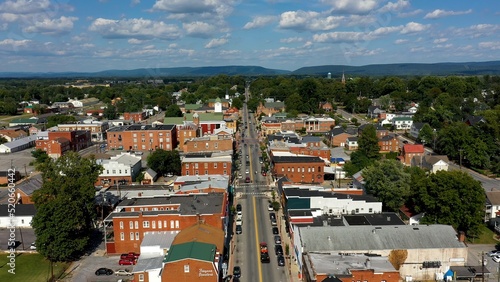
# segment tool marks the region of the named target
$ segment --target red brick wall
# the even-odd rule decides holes
[[[146,130],[128,131],[108,132],[107,137],[108,138],[107,143],[109,149],[118,149],[121,145],[123,150],[147,150],[161,148],[165,150],[173,150],[177,145],[177,133],[174,127],[174,130]],[[164,142],[160,142],[160,138],[162,138]],[[146,149],[142,149],[142,145],[144,145]],[[150,137],[150,133],[153,133],[152,137]],[[141,136],[144,132],[144,138]],[[160,134],[164,134],[161,137]],[[134,138],[134,133],[136,135]]]
[[[197,223],[199,219],[196,215],[187,216],[183,216],[176,214],[164,214],[149,216],[140,215],[136,217],[115,217],[113,220],[114,242],[115,253],[140,252],[140,246],[145,232],[158,231],[180,231]],[[201,219],[206,223],[217,228],[222,228],[223,224],[223,211],[220,213],[209,215],[201,215]],[[145,221],[149,221],[149,228],[144,227],[143,222]],[[130,233],[134,232],[134,239],[130,241]],[[121,233],[124,232],[124,240],[121,240]],[[133,222],[133,229],[130,228],[130,222]],[[136,241],[136,233],[139,232],[139,237]],[[160,229],[158,221],[161,221],[161,227]],[[178,227],[175,225],[177,220],[179,223]],[[120,222],[123,222],[123,228],[121,228]],[[153,228],[153,221],[155,221],[155,228]],[[171,227],[172,221],[175,226]],[[137,229],[135,224],[137,220]],[[167,226],[164,225],[166,220]],[[150,206],[148,210],[152,210]]]
[[[138,122],[142,121],[146,118],[146,114],[145,112],[139,113],[134,113],[126,112],[122,115],[124,116],[124,120],[132,120],[137,123]]]
[[[218,274],[214,266],[214,262],[210,262],[188,259],[190,260],[184,260],[173,262],[166,264],[162,273],[161,282],[177,282],[186,281],[209,282],[218,282]],[[214,275],[210,276],[204,276],[200,275],[200,269],[207,270],[211,272],[203,272],[206,274],[210,273]],[[189,264],[189,273],[184,272],[184,265],[186,265]]]
[[[379,282],[381,281],[392,282],[396,282],[400,281],[400,274],[396,271],[392,272],[376,273],[376,274],[371,270],[351,270],[352,277],[343,277],[338,278],[344,282],[361,281]],[[321,279],[319,275],[317,277],[317,281],[321,281],[327,277],[327,274],[321,276]]]
[[[323,169],[324,165],[323,163],[275,163],[273,167],[273,173],[278,177],[286,176],[292,183],[322,183],[324,180],[324,173]],[[301,171],[303,167],[304,172]],[[314,172],[311,170],[314,169]]]
[[[333,146],[337,146],[337,147],[341,146],[345,146],[346,140],[348,137],[352,137],[354,136],[346,133],[342,133],[342,134],[337,135],[332,138],[332,142],[331,140]]]
[[[197,137],[197,130],[195,129],[179,129],[178,132],[178,141],[180,145],[180,147],[179,145],[180,150],[183,150],[183,146],[186,140]]]
[[[212,174],[231,175],[231,165],[232,165],[231,161],[225,162],[222,161],[218,162],[196,162],[182,163],[182,176],[189,175],[208,175]],[[214,167],[216,163],[217,167]],[[226,167],[223,167],[225,163]]]
[[[198,139],[194,140],[187,140],[182,146],[185,153],[203,152],[222,151],[228,151],[233,149],[233,142],[232,138],[224,138],[222,136],[220,140],[202,140]],[[207,146],[208,143],[208,148]]]
[[[299,147],[291,147],[290,150],[290,152],[297,154],[308,155],[312,156],[316,156],[324,158],[328,160],[330,160],[331,153],[330,149],[326,148],[326,149],[315,149]]]

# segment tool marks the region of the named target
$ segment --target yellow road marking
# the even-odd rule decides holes
[[[262,271],[260,259],[260,246],[258,236],[258,226],[257,222],[256,203],[256,197],[252,197],[253,203],[254,220],[255,234],[255,238],[257,254],[258,271],[259,277],[259,281],[262,282]]]

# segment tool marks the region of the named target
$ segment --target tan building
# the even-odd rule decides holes
[[[227,151],[233,151],[233,138],[229,136],[223,135],[212,135],[210,136],[193,138],[185,141],[182,147],[185,153],[212,152]]]
[[[58,126],[58,130],[61,131],[66,131],[85,130],[90,132],[91,136],[91,140],[96,142],[103,141],[106,139],[106,132],[109,128],[109,126],[107,122],[90,121],[88,122],[81,123],[75,124],[59,124]]]

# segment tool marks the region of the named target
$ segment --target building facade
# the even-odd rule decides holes
[[[108,149],[115,150],[115,149],[119,150],[150,151],[158,149],[169,150],[175,149],[177,145],[177,131],[175,125],[158,125],[154,124],[152,125],[132,125],[110,128],[107,133],[107,139]]]
[[[212,175],[216,174],[223,175],[231,175],[232,171],[232,156],[229,154],[204,153],[199,154],[193,153],[195,154],[188,154],[181,158],[182,176],[195,175]]]
[[[276,178],[287,177],[291,183],[322,183],[324,180],[324,162],[320,157],[306,156],[271,156],[273,176]]]

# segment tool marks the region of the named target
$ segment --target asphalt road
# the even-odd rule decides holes
[[[29,251],[31,243],[35,242],[36,237],[32,228],[17,228],[15,231],[15,241],[18,241],[22,243],[16,247],[17,252],[18,251]],[[0,250],[6,251],[7,249],[7,238],[9,238],[10,234],[10,230],[6,228],[0,228]]]

